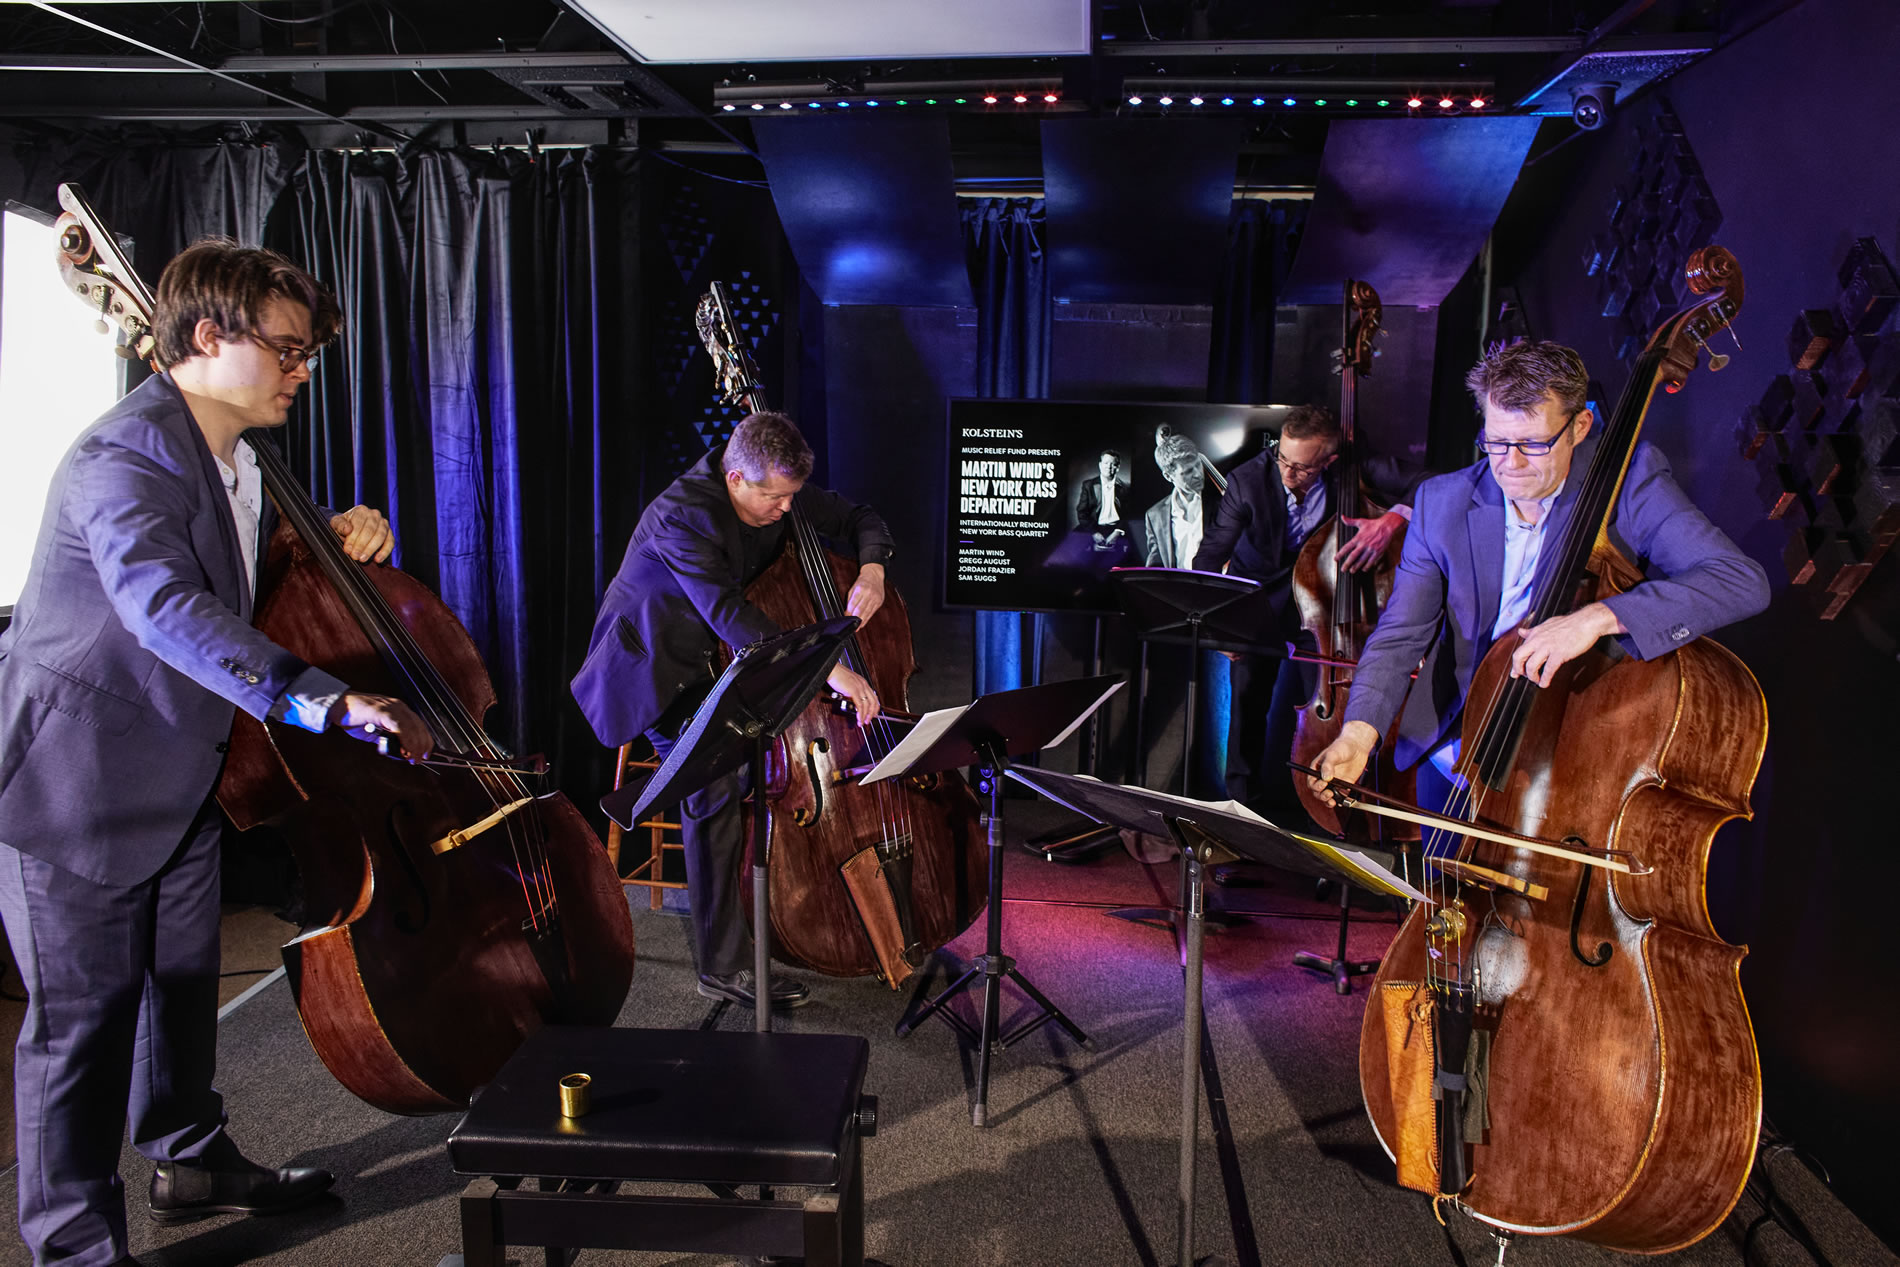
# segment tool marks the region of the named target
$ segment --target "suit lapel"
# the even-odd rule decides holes
[[[1474,583],[1470,612],[1472,637],[1476,643],[1488,645],[1490,632],[1496,622],[1500,610],[1504,548],[1503,540],[1505,507],[1501,491],[1485,469],[1479,472],[1472,494],[1472,503],[1467,513],[1466,526]]]
[[[218,529],[222,552],[222,560],[205,560],[215,592],[235,609],[243,620],[250,621],[252,609],[251,587],[242,575],[242,554],[228,495],[215,460],[198,424],[182,394],[168,376],[161,376],[176,400],[178,411],[197,454],[200,472]]]

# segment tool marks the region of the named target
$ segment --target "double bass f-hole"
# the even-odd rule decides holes
[[[824,782],[819,775],[817,759],[818,755],[829,751],[829,741],[823,738],[815,738],[806,746],[806,759],[807,771],[813,797],[813,804],[809,809],[802,807],[795,810],[793,816],[794,822],[801,827],[810,827],[822,818],[824,811]]]
[[[1595,867],[1581,867],[1570,921],[1569,938],[1571,952],[1578,961],[1591,968],[1601,968],[1609,963],[1614,954],[1614,946],[1608,941],[1601,942],[1592,955],[1585,955],[1579,941],[1581,926],[1594,878]],[[1574,836],[1564,837],[1564,845],[1580,848],[1584,847],[1584,841]]]

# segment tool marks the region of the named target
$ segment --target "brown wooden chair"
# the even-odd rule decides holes
[[[665,879],[663,861],[666,850],[678,851],[684,849],[679,837],[680,824],[657,815],[636,824],[635,832],[646,832],[648,857],[622,876],[623,886],[641,885],[649,888],[650,910],[662,909],[664,889],[686,889],[686,882]],[[631,769],[655,770],[659,764],[648,745],[642,743],[622,745],[618,750],[614,787],[621,788],[627,771]],[[635,835],[610,822],[606,847],[610,860],[618,870],[624,838]]]

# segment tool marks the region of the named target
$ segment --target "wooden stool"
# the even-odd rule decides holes
[[[686,882],[664,879],[664,856],[667,851],[682,851],[684,846],[678,838],[681,827],[680,822],[666,820],[662,812],[656,811],[654,816],[636,825],[647,832],[647,857],[636,865],[621,867],[621,853],[631,842],[633,833],[623,831],[619,824],[610,821],[606,847],[610,861],[621,871],[623,886],[641,885],[649,889],[650,910],[661,910],[663,903],[663,889],[686,889]],[[620,789],[629,770],[657,770],[660,763],[653,759],[650,747],[642,739],[637,749],[633,743],[623,745],[617,750],[614,789]],[[670,831],[675,838],[667,839]]]
[[[506,1245],[545,1247],[549,1267],[570,1261],[566,1250],[586,1247],[759,1256],[803,1256],[807,1263],[857,1267],[863,1262],[863,1189],[860,1138],[875,1133],[875,1098],[862,1095],[870,1045],[861,1037],[808,1034],[547,1027],[532,1035],[490,1084],[479,1093],[447,1142],[454,1171],[475,1176],[460,1199],[464,1267],[503,1267]],[[708,1197],[621,1194],[621,1183],[703,1184],[718,1195]],[[590,1076],[586,1114],[562,1116],[561,1080],[580,1072]],[[740,1185],[816,1189],[803,1200],[740,1197]]]

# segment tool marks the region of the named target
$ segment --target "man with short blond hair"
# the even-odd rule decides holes
[[[1479,462],[1421,485],[1392,595],[1358,662],[1340,736],[1315,762],[1324,775],[1354,781],[1404,705],[1394,756],[1402,769],[1429,757],[1420,768],[1420,802],[1434,808],[1443,802],[1457,755],[1458,724],[1474,672],[1493,642],[1524,625],[1545,547],[1567,522],[1597,442],[1584,362],[1572,349],[1550,342],[1520,341],[1492,347],[1465,380],[1483,419]],[[1648,579],[1627,591],[1529,627],[1513,655],[1512,672],[1547,686],[1559,668],[1607,637],[1642,659],[1656,658],[1697,637],[1764,609],[1770,597],[1765,572],[1688,501],[1659,451],[1645,442],[1634,446],[1609,532],[1628,559],[1645,561]],[[1410,673],[1429,654],[1406,703]]]

